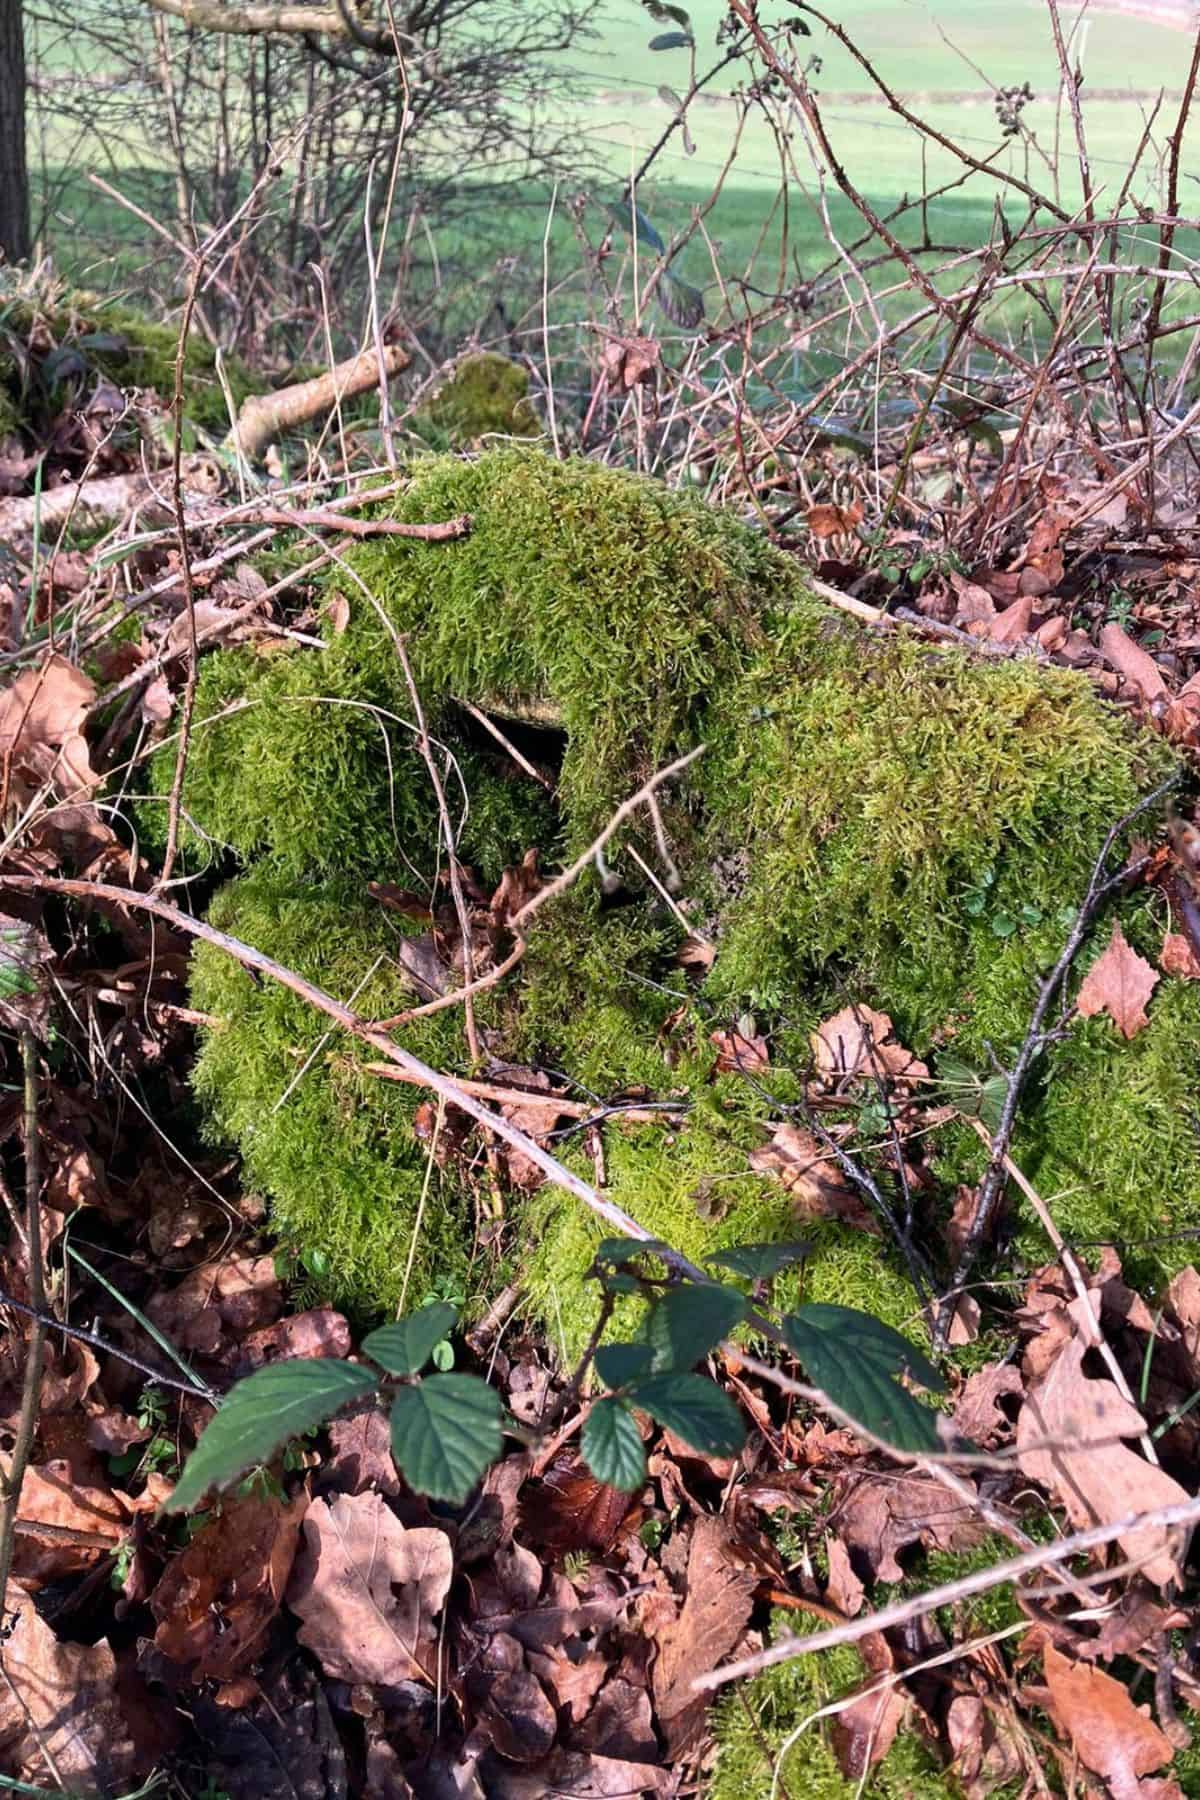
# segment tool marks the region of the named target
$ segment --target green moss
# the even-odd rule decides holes
[[[855,1649],[838,1645],[828,1651],[795,1658],[767,1670],[726,1695],[714,1711],[715,1764],[705,1800],[769,1800],[785,1792],[793,1800],[852,1800],[860,1791],[860,1782],[843,1777],[830,1741],[828,1720],[814,1720],[813,1714],[862,1685],[867,1673]],[[866,1791],[885,1800],[951,1800],[957,1791],[919,1735],[902,1732],[871,1777]],[[794,1623],[785,1615],[775,1615],[775,1631],[794,1631]]]
[[[408,1300],[418,1304],[435,1284],[447,1283],[469,1302],[494,1271],[472,1270],[470,1223],[464,1232],[463,1208],[440,1170],[429,1170],[429,1145],[414,1132],[414,1113],[425,1097],[420,1091],[362,1073],[370,1054],[277,983],[256,980],[222,952],[201,944],[194,957],[192,991],[198,1006],[228,1023],[205,1031],[194,1075],[195,1090],[208,1109],[214,1136],[239,1143],[248,1179],[273,1196],[276,1226],[284,1240],[298,1249],[319,1248],[331,1258],[338,1298],[366,1317],[394,1308],[403,1289],[411,1251]],[[222,889],[209,914],[216,926],[257,945],[285,948],[288,965],[353,1004],[366,1016],[387,1017],[411,1001],[395,960],[401,931],[395,916],[366,897],[356,883],[330,882],[317,889],[294,884],[268,865]],[[434,1016],[410,1031],[410,1042],[440,1067],[455,1068],[458,1032],[448,1018]],[[431,1183],[418,1229],[418,1209],[427,1174]]]
[[[527,371],[519,364],[495,352],[476,352],[462,357],[426,407],[413,420],[415,430],[435,449],[470,448],[489,435],[524,438],[539,436],[540,426],[528,397],[529,379]]]
[[[35,436],[62,406],[64,385],[86,385],[101,374],[118,388],[151,390],[167,405],[173,397],[179,325],[153,322],[129,308],[111,305],[90,293],[62,288],[51,280],[10,275],[0,279],[0,434],[20,427]],[[228,407],[217,370],[215,349],[195,331],[189,337],[185,353],[184,388],[186,424],[214,436],[223,434],[229,424]],[[235,409],[257,384],[239,358],[225,357],[224,372]],[[4,339],[22,348],[19,356],[3,351]],[[27,347],[36,327],[37,352],[30,355]]]
[[[583,847],[645,775],[701,742],[706,754],[662,792],[663,815],[688,905],[719,944],[705,990],[695,995],[672,960],[680,928],[623,852],[632,842],[653,865],[658,855],[645,817],[632,819],[607,854],[630,888],[624,906],[604,908],[594,871],[539,916],[520,973],[484,1003],[491,1058],[554,1069],[586,1096],[647,1089],[690,1107],[686,1124],[606,1130],[607,1181],[614,1200],[695,1258],[724,1243],[796,1235],[785,1193],[747,1173],[746,1158],[782,1097],[794,1099],[812,1025],[852,995],[891,1014],[904,1041],[925,1056],[943,1042],[987,1073],[1020,1045],[1039,976],[1052,962],[1107,828],[1164,767],[1168,753],[1101,706],[1083,679],[1024,662],[969,660],[904,639],[872,638],[814,601],[795,566],[744,525],[688,496],[614,470],[506,447],[473,461],[421,461],[395,510],[409,521],[471,514],[471,534],[453,544],[383,539],[356,549],[353,564],[378,606],[353,589],[348,630],[326,651],[265,658],[234,650],[205,659],[185,799],[193,860],[215,844],[269,863],[277,882],[360,894],[371,877],[417,883],[438,866],[436,822],[427,770],[412,745],[412,704],[378,608],[405,638],[460,826],[459,848],[487,884],[530,845],[552,866]],[[1129,1045],[1099,1019],[1056,1048],[1044,1089],[1032,1089],[1022,1148],[1051,1195],[1073,1187],[1063,1219],[1084,1236],[1140,1234],[1169,1202],[1176,1230],[1200,1221],[1194,1124],[1200,996],[1166,978],[1151,1003],[1151,1027]],[[240,1057],[206,1048],[200,1084],[227,1132],[244,1145],[288,1230],[328,1248],[337,1279],[359,1296],[385,1277],[393,1241],[377,1256],[367,1228],[332,1239],[305,1158],[321,1158],[336,1109],[294,1142],[258,1137],[265,1085],[249,1092]],[[583,1284],[597,1233],[576,1202],[540,1192],[515,1224],[532,1305],[571,1349],[587,1334],[596,1301]],[[786,1291],[862,1307],[916,1331],[912,1293],[881,1241],[828,1225]],[[563,756],[556,806],[466,719],[460,700],[555,726],[539,751]],[[355,1095],[356,1193],[365,1194],[373,1155],[386,1188],[397,1155],[412,1175],[398,1097],[368,1083]],[[762,1083],[713,1078],[709,1031],[750,1004],[771,1035],[773,1068]],[[316,979],[347,994],[354,983],[337,937],[323,948],[301,934]],[[253,942],[294,964],[292,912],[255,916]],[[427,1053],[442,1067],[467,1066],[457,1018],[444,1018]],[[231,1043],[264,1002],[247,984],[222,996]],[[469,1199],[446,1193],[438,1214],[469,1218]],[[1137,900],[1123,904],[1131,933],[1149,931]],[[173,752],[155,770],[156,792],[168,791]],[[946,1167],[965,1158],[949,1130]],[[571,1137],[562,1151],[591,1172]]]

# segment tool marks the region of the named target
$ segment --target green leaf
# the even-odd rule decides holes
[[[1002,1117],[1008,1094],[1008,1078],[1002,1074],[990,1078],[983,1083],[980,1093],[978,1112],[980,1118],[990,1131],[995,1132],[1000,1128]]]
[[[269,1460],[291,1438],[319,1426],[350,1401],[374,1393],[377,1383],[366,1370],[336,1359],[295,1359],[272,1365],[255,1372],[234,1387],[204,1431],[164,1508],[170,1512],[189,1511],[211,1491],[227,1488],[250,1469]]]
[[[601,1347],[596,1353],[595,1366],[598,1373],[607,1386],[611,1388],[622,1387],[639,1375],[648,1371],[652,1358],[652,1352],[649,1346],[643,1343],[613,1343]]]
[[[751,1280],[766,1279],[790,1264],[805,1259],[811,1248],[810,1242],[802,1240],[781,1243],[756,1243],[737,1246],[731,1249],[712,1253],[704,1259],[708,1262],[730,1270],[735,1275]]]
[[[641,0],[645,9],[656,22],[673,21],[690,33],[691,29],[690,15],[683,7],[667,3],[667,0]]]
[[[850,1416],[877,1437],[899,1449],[917,1452],[941,1449],[934,1413],[913,1398],[894,1378],[904,1372],[931,1390],[941,1391],[944,1384],[929,1359],[896,1332],[868,1314],[836,1305],[812,1304],[783,1317],[784,1336],[813,1383]]]
[[[653,1370],[657,1373],[675,1369],[689,1369],[703,1357],[742,1320],[745,1314],[746,1300],[733,1288],[688,1283],[668,1290],[654,1306],[647,1321],[646,1340],[653,1353]]]
[[[624,200],[609,205],[609,210],[616,223],[624,230],[636,236],[639,243],[645,243],[661,255],[666,247],[663,239],[641,208]]]
[[[704,300],[701,291],[688,283],[668,269],[661,275],[657,292],[659,301],[666,316],[682,330],[691,331],[697,330],[704,320]]]
[[[663,1241],[655,1239],[607,1238],[600,1243],[595,1254],[596,1262],[619,1266],[642,1255],[657,1253],[669,1248]]]
[[[637,1488],[645,1478],[645,1455],[637,1425],[628,1407],[621,1400],[602,1398],[593,1404],[583,1427],[582,1448],[586,1464],[596,1479],[618,1490],[631,1491]]]
[[[637,1382],[629,1390],[628,1399],[702,1454],[721,1456],[735,1455],[745,1442],[745,1426],[738,1412],[726,1394],[714,1382],[689,1372],[672,1372],[650,1376]]]
[[[363,1340],[362,1351],[394,1376],[414,1376],[424,1367],[438,1344],[445,1338],[457,1321],[456,1308],[445,1302],[434,1302],[424,1306],[414,1313],[372,1332]]]
[[[689,48],[693,46],[694,40],[690,34],[682,31],[672,31],[657,35],[649,41],[648,47],[651,51],[658,52],[681,48]]]
[[[391,1413],[392,1452],[397,1468],[416,1492],[453,1503],[463,1503],[488,1467],[499,1457],[502,1444],[502,1407],[496,1392],[478,1377],[458,1373],[432,1375],[416,1386],[403,1388],[396,1394]]]
[[[938,1056],[936,1072],[939,1080],[953,1087],[978,1090],[980,1086],[980,1077],[976,1070],[963,1060],[955,1056],[943,1053]]]

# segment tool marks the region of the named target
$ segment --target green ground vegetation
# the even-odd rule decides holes
[[[413,710],[391,634],[403,634],[450,797],[459,852],[487,889],[532,846],[551,870],[585,847],[616,806],[654,770],[703,742],[705,754],[662,791],[662,822],[682,878],[680,902],[718,945],[702,985],[678,966],[681,927],[627,852],[666,873],[648,818],[637,815],[607,851],[622,890],[613,900],[596,865],[537,917],[520,972],[478,1000],[479,1027],[493,1063],[553,1069],[584,1096],[646,1091],[687,1105],[687,1121],[606,1130],[608,1192],[647,1227],[695,1257],[732,1242],[795,1236],[788,1195],[748,1171],[747,1155],[797,1092],[813,1026],[852,997],[890,1013],[903,1042],[934,1065],[948,1053],[986,1074],[1016,1053],[1040,972],[1053,960],[1107,828],[1166,767],[1167,752],[1099,704],[1082,678],[1025,662],[971,660],[906,639],[876,639],[811,598],[796,565],[735,519],[662,485],[595,465],[507,447],[477,458],[419,460],[396,511],[413,522],[471,513],[471,534],[450,545],[383,539],[354,551],[350,626],[323,652],[219,652],[204,660],[185,799],[190,864],[241,868],[215,901],[214,919],[376,1018],[410,1004],[396,941],[422,924],[385,913],[367,892],[372,879],[420,889],[443,861],[428,773],[414,747]],[[288,1241],[327,1253],[335,1295],[366,1315],[395,1305],[412,1247],[411,1296],[443,1278],[479,1293],[501,1272],[472,1263],[470,1185],[436,1165],[422,1210],[430,1143],[415,1122],[422,1095],[363,1074],[364,1054],[318,1018],[203,948],[195,959],[194,1003],[225,1022],[205,1032],[196,1080],[217,1136],[239,1144]],[[1078,1235],[1143,1241],[1200,1221],[1200,1146],[1195,1129],[1200,1000],[1196,985],[1163,977],[1146,1031],[1127,1044],[1103,1018],[1075,1031],[1053,1054],[1031,1096],[1018,1150]],[[568,1352],[588,1333],[595,1298],[583,1279],[600,1231],[576,1203],[547,1188],[509,1206],[527,1303]],[[826,1224],[787,1292],[858,1306],[913,1330],[916,1304],[902,1268],[881,1240]],[[771,1043],[771,1069],[757,1081],[715,1072],[710,1034],[749,1011]],[[470,1071],[457,1011],[404,1027],[400,1040],[444,1070]],[[554,801],[468,718],[462,700],[487,710],[548,766],[561,762]],[[938,1150],[949,1193],[978,1153],[973,1133],[946,1126]],[[1151,950],[1159,922],[1136,896],[1121,907],[1127,934]],[[1170,1243],[1142,1248],[1151,1276],[1178,1262]],[[563,1159],[591,1173],[577,1138],[560,1140]],[[174,754],[166,749],[153,786],[166,793]],[[1041,1260],[1036,1225],[1022,1221],[1023,1245]]]

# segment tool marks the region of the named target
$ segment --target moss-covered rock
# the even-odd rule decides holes
[[[472,448],[487,436],[526,438],[538,436],[541,428],[530,400],[528,372],[519,364],[496,352],[482,351],[463,355],[413,422],[415,430],[435,449]]]
[[[101,375],[118,388],[147,390],[168,406],[173,398],[179,325],[154,322],[128,308],[108,304],[92,293],[67,289],[52,281],[11,275],[0,286],[0,436],[21,429],[35,437],[61,407],[66,390],[86,387]],[[229,427],[229,410],[212,346],[194,330],[187,342],[184,379],[186,425],[218,437]],[[256,384],[239,358],[226,357],[223,372],[235,410]]]
[[[624,848],[661,867],[649,820],[633,817],[606,853],[625,883],[624,905],[607,905],[595,872],[539,915],[519,974],[480,1001],[481,1030],[493,1061],[551,1068],[593,1096],[646,1087],[690,1106],[686,1124],[608,1129],[607,1178],[614,1197],[646,1225],[694,1255],[732,1241],[795,1235],[786,1195],[747,1173],[746,1155],[781,1099],[794,1099],[812,1025],[853,996],[888,1012],[914,1052],[1010,1060],[1023,1035],[1039,974],[1052,962],[1107,828],[1161,772],[1167,753],[1102,706],[1081,677],[1019,661],[989,662],[869,634],[811,598],[795,565],[752,530],[691,497],[617,471],[509,447],[470,461],[420,462],[395,510],[409,521],[472,514],[470,536],[448,545],[386,538],[358,548],[349,628],[324,654],[221,652],[204,661],[185,800],[192,860],[229,848],[256,869],[220,901],[227,924],[347,999],[371,968],[382,926],[361,908],[367,880],[431,881],[439,864],[435,809],[390,631],[403,633],[444,769],[460,853],[488,884],[532,845],[550,867],[581,848],[647,774],[702,742],[707,752],[662,792],[662,814],[687,906],[719,944],[714,966],[698,992],[673,960],[682,931]],[[394,1303],[402,1275],[394,1249],[412,1228],[428,1152],[412,1129],[414,1098],[354,1072],[359,1053],[345,1044],[306,1074],[303,1107],[275,1103],[320,1030],[203,955],[196,966],[199,1004],[229,1021],[207,1035],[196,1078],[219,1128],[243,1145],[288,1234],[329,1251],[338,1290],[363,1305]],[[1085,1237],[1143,1236],[1165,1208],[1179,1230],[1200,1215],[1200,1145],[1195,1128],[1200,989],[1165,977],[1151,1005],[1152,1026],[1130,1045],[1097,1019],[1058,1046],[1032,1094],[1021,1149],[1056,1196],[1069,1187],[1070,1226]],[[527,1201],[512,1230],[531,1303],[569,1348],[586,1336],[593,1304],[580,1285],[599,1227],[547,1189]],[[913,1327],[913,1295],[881,1242],[829,1225],[794,1284]],[[714,1076],[709,1032],[749,1006],[771,1038],[772,1068],[766,1082]],[[555,804],[469,719],[462,700],[498,714],[544,761],[562,756]],[[348,1093],[353,1093],[352,1232],[335,1207],[328,1145]],[[469,1068],[456,1014],[426,1022],[404,1039],[447,1070]],[[421,1220],[435,1265],[447,1210],[457,1208],[457,1243],[470,1244],[469,1200],[441,1181]],[[1143,898],[1122,903],[1127,933],[1144,943],[1153,928]],[[949,1130],[947,1174],[979,1153]],[[327,930],[300,929],[324,905]],[[170,750],[154,785],[169,789]]]

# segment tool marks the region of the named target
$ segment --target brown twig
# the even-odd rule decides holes
[[[46,1330],[44,1321],[45,1295],[40,1215],[40,1162],[38,1132],[38,1045],[31,1026],[23,1024],[20,1035],[23,1076],[23,1132],[26,1210],[25,1229],[32,1317],[24,1369],[21,1404],[13,1446],[6,1470],[0,1471],[0,1626],[5,1619],[7,1590],[14,1552],[15,1527],[24,1479],[32,1451],[39,1410]]]
[[[184,376],[187,341],[204,266],[202,255],[195,253],[180,324],[175,357],[173,404],[174,429],[172,449],[171,488],[183,580],[187,626],[187,664],[180,716],[179,739],[168,807],[168,831],[158,886],[168,886],[177,855],[183,792],[199,669],[199,650],[196,627],[195,586],[187,519],[185,515],[182,482],[182,460]]]
[[[767,1649],[698,1677],[692,1684],[695,1692],[707,1692],[799,1656],[861,1641],[868,1634],[887,1631],[1040,1570],[1046,1569],[1145,1529],[1190,1530],[1200,1518],[1200,1497],[1173,1505],[1130,1514],[1114,1522],[1088,1528],[982,1570],[820,1632],[798,1637],[786,1637]]]

